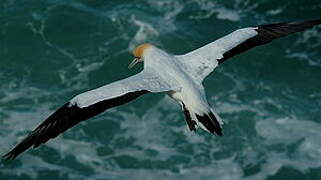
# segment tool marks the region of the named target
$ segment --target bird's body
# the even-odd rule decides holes
[[[200,126],[205,130],[214,133],[216,132],[218,135],[222,135],[221,128],[222,123],[216,113],[212,112],[211,108],[207,101],[205,94],[204,88],[201,81],[197,81],[192,74],[188,70],[184,69],[184,59],[183,57],[171,55],[160,49],[154,46],[150,45],[145,49],[144,54],[144,70],[151,70],[160,77],[162,77],[162,80],[168,82],[172,82],[177,85],[178,89],[174,90],[166,91],[167,94],[181,105],[183,109],[189,113],[188,123],[190,130],[196,131],[196,126]],[[202,120],[204,121],[210,121],[205,124],[201,123],[197,117],[208,117]],[[208,118],[211,112],[212,119]],[[210,126],[212,127],[205,127]]]
[[[201,112],[201,109],[207,107],[207,104],[202,84],[195,81],[191,75],[185,70],[184,70],[182,65],[178,58],[172,55],[167,54],[167,53],[160,49],[152,46],[150,49],[146,50],[145,62],[146,66],[145,67],[146,69],[151,68],[157,73],[164,78],[165,81],[173,81],[179,85],[180,89],[167,92],[168,95],[174,99],[179,102],[184,102],[185,106],[192,108]]]
[[[193,51],[183,55],[172,55],[150,44],[144,44],[137,47],[133,53],[135,57],[134,61],[129,65],[129,69],[138,63],[144,62],[144,70],[133,76],[78,95],[73,98],[51,115],[8,153],[5,156],[6,159],[13,159],[26,150],[31,147],[36,147],[59,135],[80,122],[88,119],[110,108],[127,103],[146,93],[165,93],[179,103],[182,107],[188,127],[193,132],[199,127],[213,134],[222,135],[222,121],[209,104],[206,98],[205,92],[202,82],[219,64],[236,55],[246,51],[254,47],[268,43],[275,39],[321,24],[321,20],[315,20],[301,22],[272,24],[240,29],[233,32],[213,42]]]

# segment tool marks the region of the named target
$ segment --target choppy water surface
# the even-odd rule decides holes
[[[321,28],[319,27],[283,39],[236,57],[220,66],[204,83],[209,101],[225,121],[224,137],[216,137],[200,130],[196,133],[190,132],[185,123],[180,107],[169,98],[162,95],[147,95],[127,105],[113,109],[88,121],[81,123],[64,134],[37,149],[28,151],[13,162],[0,162],[0,179],[194,179],[243,180],[308,179],[321,179],[321,42]],[[0,154],[5,153],[19,140],[52,112],[76,94],[137,73],[139,69],[128,71],[127,66],[132,58],[130,51],[137,45],[144,42],[150,42],[174,54],[184,53],[207,43],[238,28],[252,25],[295,20],[315,19],[321,17],[321,2],[317,0],[304,1],[298,0],[230,0],[226,1],[196,0],[148,0],[126,1],[47,0],[41,1],[13,0],[1,0],[0,8]]]

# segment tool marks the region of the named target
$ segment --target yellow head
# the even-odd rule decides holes
[[[151,47],[152,45],[147,43],[143,43],[145,44],[142,44],[138,46],[134,49],[133,54],[135,58],[130,64],[128,67],[128,68],[132,68],[133,67],[137,64],[144,61],[143,56],[144,58],[144,53],[146,50],[147,49]]]
[[[133,54],[136,58],[138,58],[142,59],[143,57],[144,51],[153,45],[146,43],[145,43],[143,44],[142,44],[138,46],[134,49]]]

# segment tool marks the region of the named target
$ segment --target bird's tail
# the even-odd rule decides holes
[[[191,131],[195,131],[195,127],[196,125],[209,132],[213,134],[218,134],[216,135],[222,136],[223,135],[222,131],[222,127],[223,123],[221,119],[213,110],[214,109],[208,109],[207,113],[203,113],[203,114],[196,113],[189,109],[187,109],[183,104],[183,109],[186,121]]]
[[[203,129],[213,134],[218,134],[216,135],[222,136],[223,135],[222,130],[222,126],[223,124],[219,116],[211,109],[208,113],[205,113],[201,115],[195,113],[195,115],[198,121],[198,125]]]

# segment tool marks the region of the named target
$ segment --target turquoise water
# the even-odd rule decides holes
[[[273,43],[233,58],[218,68],[204,83],[209,101],[225,122],[223,137],[217,137],[200,130],[195,133],[189,131],[179,106],[169,98],[162,95],[146,95],[126,105],[112,109],[90,120],[81,123],[62,135],[37,149],[31,149],[12,162],[0,162],[0,179],[131,179],[135,180],[148,179],[207,179],[228,180],[241,179],[248,180],[309,179],[314,180],[321,179],[321,41],[321,26],[277,41]],[[129,76],[139,72],[141,68],[128,71],[127,66],[133,58],[130,52],[136,45],[145,42],[150,42],[174,54],[184,53],[210,42],[240,27],[268,23],[321,18],[321,2],[317,0],[229,0],[221,1],[199,0],[140,0],[134,1],[116,0],[112,1],[60,0],[29,1],[25,0],[1,0],[0,8],[0,153],[4,154],[53,111],[77,94]]]

